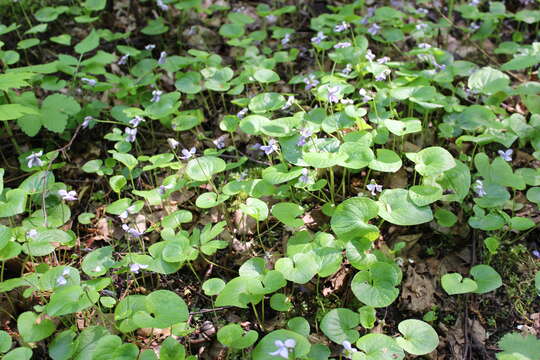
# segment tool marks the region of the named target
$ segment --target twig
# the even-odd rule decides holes
[[[211,309],[202,309],[198,311],[194,311],[189,313],[190,316],[194,315],[220,311],[226,310],[234,307],[232,306],[221,306],[223,307],[218,307]]]

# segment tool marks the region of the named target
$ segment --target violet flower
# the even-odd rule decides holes
[[[42,160],[39,158],[43,155],[43,151],[38,151],[40,152],[33,152],[28,156],[26,158],[27,162],[27,166],[28,168],[37,167],[41,167],[43,164]]]
[[[328,37],[324,35],[324,33],[319,31],[316,36],[311,38],[311,42],[316,44],[319,45],[323,40],[327,38]]]
[[[305,89],[308,90],[315,87],[319,84],[319,82],[316,78],[315,74],[311,73],[313,74],[310,74],[306,77],[303,80],[306,85]]]
[[[137,129],[135,128],[131,129],[133,128],[126,127],[124,131],[126,135],[125,140],[128,142],[135,142],[137,133]]]
[[[293,339],[286,339],[284,342],[280,340],[277,340],[273,343],[278,347],[277,351],[267,353],[272,356],[277,356],[281,357],[285,359],[289,359],[289,351],[294,349],[296,345],[296,341]]]
[[[335,26],[334,29],[335,32],[338,33],[342,32],[348,29],[350,26],[349,24],[343,21],[342,23]]]
[[[94,86],[97,84],[97,80],[84,77],[80,79],[82,80],[81,81],[87,84],[88,85],[93,87]]]
[[[478,179],[475,183],[474,190],[479,198],[487,195],[487,192],[485,191],[483,181],[482,181]]]
[[[510,162],[512,161],[512,157],[513,151],[512,149],[508,149],[504,151],[502,150],[498,150],[498,155],[499,153],[500,157],[504,159],[505,161]]]
[[[196,148],[194,147],[193,146],[190,150],[184,149],[181,150],[182,156],[179,156],[180,159],[185,160],[192,158],[195,154],[196,152]]]
[[[69,192],[64,189],[60,189],[58,192],[58,193],[62,199],[62,200],[67,201],[76,201],[77,199],[77,195],[76,191],[73,190],[69,191]]]
[[[347,48],[351,46],[352,44],[349,42],[341,42],[334,45],[335,50],[336,49]]]
[[[158,64],[161,65],[165,64],[167,56],[167,53],[164,51],[160,53],[160,56],[158,60]]]
[[[84,119],[84,120],[82,124],[82,128],[84,129],[89,128],[87,127],[91,124],[90,123],[94,118],[91,116],[86,116]]]
[[[122,227],[122,229],[130,235],[134,237],[139,237],[143,235],[143,232],[139,232],[139,231],[133,228],[130,228],[127,224],[123,224]]]
[[[155,103],[160,101],[161,100],[161,96],[163,93],[163,92],[159,90],[156,90],[152,91],[152,97],[150,101],[150,102]]]
[[[382,192],[383,188],[383,186],[378,184],[373,180],[371,180],[370,184],[366,185],[367,190],[370,191],[372,196],[374,196],[378,193],[376,192]]]
[[[274,139],[270,139],[268,143],[268,145],[264,145],[260,146],[260,150],[265,151],[263,152],[267,155],[269,155],[279,150],[279,146],[277,141]]]
[[[126,64],[128,59],[130,55],[128,54],[126,54],[122,56],[117,63],[117,65],[124,65]]]
[[[334,86],[332,87],[328,87],[327,92],[328,90],[327,100],[332,103],[338,103],[339,101],[338,92],[339,94],[340,88],[339,86]]]
[[[130,265],[130,272],[137,274],[138,274],[141,269],[145,269],[149,267],[149,265],[143,264],[134,263]]]
[[[139,116],[135,116],[134,118],[129,121],[130,125],[132,125],[134,127],[138,127],[138,126],[141,122],[145,122],[145,119],[143,117]]]
[[[307,143],[306,140],[311,137],[313,133],[312,130],[311,130],[307,128],[304,128],[300,130],[300,137],[297,143],[297,146],[303,146]]]
[[[373,23],[367,30],[370,35],[374,36],[378,34],[381,28],[378,24],[374,23]]]
[[[302,174],[299,178],[299,181],[306,184],[307,183],[309,182],[309,170],[306,168],[304,168],[301,170]]]

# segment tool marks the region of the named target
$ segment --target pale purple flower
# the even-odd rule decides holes
[[[373,23],[367,30],[370,35],[374,36],[378,34],[381,28],[378,24],[374,23]]]
[[[309,170],[307,168],[303,168],[301,171],[302,175],[299,177],[299,181],[303,183],[308,183],[309,181]]]
[[[423,8],[419,8],[418,10],[417,8],[417,13],[421,14],[422,15],[426,15],[430,12],[427,9]]]
[[[478,179],[475,183],[474,190],[476,192],[477,196],[482,197],[486,195],[487,195],[487,193],[484,188],[484,185],[482,181]]]
[[[42,160],[39,158],[43,155],[43,151],[38,151],[40,152],[33,152],[28,156],[26,158],[27,162],[27,166],[28,168],[37,167],[41,167],[43,164]]]
[[[82,80],[81,81],[87,84],[88,85],[93,87],[94,86],[97,84],[97,80],[84,77],[80,79]]]
[[[164,195],[166,192],[174,187],[174,184],[162,185],[164,184],[160,185],[158,189],[158,193],[161,195]]]
[[[185,160],[192,158],[195,154],[196,152],[196,148],[194,147],[193,146],[190,150],[184,149],[181,150],[182,156],[179,156],[180,159]]]
[[[502,150],[498,150],[498,155],[499,153],[500,157],[504,159],[505,161],[510,162],[512,161],[512,157],[513,151],[512,149],[508,149],[504,151]]]
[[[338,103],[339,101],[338,92],[339,94],[340,88],[339,86],[334,86],[332,87],[328,87],[327,92],[328,90],[327,100],[332,103]]]
[[[279,146],[277,141],[274,139],[270,139],[268,143],[268,145],[262,145],[260,146],[260,150],[265,151],[263,152],[267,155],[269,155],[279,150]]]
[[[540,251],[536,250],[534,250],[533,249],[532,254],[535,258],[540,259]]]
[[[376,76],[375,79],[377,81],[382,81],[386,80],[387,76],[387,73],[383,71],[383,72]]]
[[[119,216],[122,219],[126,219],[130,214],[134,214],[136,212],[136,208],[135,205],[130,205],[126,210],[122,212]]]
[[[93,119],[93,117],[91,116],[86,116],[84,119],[84,120],[82,124],[82,128],[84,129],[89,128],[87,127],[91,124],[90,123]]]
[[[61,275],[57,278],[56,282],[57,286],[62,286],[67,284],[67,280],[66,277],[69,277],[69,269],[65,267]]]
[[[171,138],[168,138],[167,141],[169,145],[172,149],[176,149],[180,143],[175,139]]]
[[[342,32],[348,29],[350,26],[349,24],[343,21],[343,22],[339,24],[334,27],[334,31],[338,33]]]
[[[293,339],[286,339],[284,342],[280,340],[276,340],[274,343],[278,348],[276,351],[268,353],[269,355],[273,356],[277,356],[281,357],[285,359],[289,359],[289,350],[294,350],[294,349],[296,345],[296,341]]]
[[[305,89],[308,90],[309,90],[314,87],[316,87],[319,83],[319,82],[316,78],[315,74],[311,73],[313,74],[310,74],[306,77],[303,80],[306,85]]]
[[[160,90],[155,90],[153,91],[152,92],[152,97],[150,101],[150,102],[155,103],[160,101],[161,99],[161,95],[164,93]]]
[[[130,272],[137,274],[138,274],[141,269],[145,269],[149,267],[149,265],[144,264],[132,263],[134,264],[130,264]]]
[[[341,42],[334,45],[335,50],[336,49],[347,48],[351,46],[352,44],[349,42]]]
[[[131,129],[133,128],[126,127],[124,131],[126,135],[125,140],[128,142],[135,142],[137,133],[137,129],[135,128]]]
[[[277,20],[277,16],[272,14],[270,14],[265,17],[268,23],[272,23],[271,24],[276,22]]]
[[[38,234],[37,230],[33,229],[30,229],[30,230],[26,232],[26,237],[33,239],[35,239],[36,238]]]
[[[349,105],[354,103],[355,102],[351,99],[344,98],[340,100],[340,103],[345,105]]]
[[[328,37],[323,34],[324,33],[319,31],[316,36],[311,38],[311,42],[317,44],[317,45],[321,43],[321,42]]]
[[[377,58],[377,63],[381,64],[385,64],[391,60],[389,57],[386,56],[378,59]]]
[[[145,46],[145,50],[150,51],[152,51],[156,46],[153,44],[149,44]]]
[[[130,55],[128,54],[126,54],[121,57],[117,63],[119,65],[124,65],[126,64],[128,59]]]
[[[244,108],[235,115],[240,119],[242,119],[247,114],[248,110],[248,108]]]
[[[369,7],[368,6],[367,11],[366,15],[369,17],[371,17],[375,14],[376,8],[372,6],[373,7]]]
[[[139,232],[137,229],[131,228],[126,224],[123,224],[122,227],[122,229],[130,235],[134,237],[139,237],[143,235],[143,232]]]
[[[352,71],[352,66],[351,64],[347,64],[345,68],[340,72],[345,75],[349,75]]]
[[[371,180],[370,184],[366,185],[367,190],[370,191],[372,196],[374,196],[378,193],[376,192],[382,192],[383,188],[383,186],[378,184],[373,180]]]
[[[363,88],[362,87],[359,91],[359,95],[362,96],[362,101],[364,102],[368,102],[372,100],[373,99],[372,97],[368,95],[367,91]]]
[[[431,45],[427,43],[422,43],[418,44],[418,47],[421,49],[427,49],[431,48]]]
[[[220,136],[211,142],[215,145],[217,149],[223,149],[225,146],[225,141],[227,137],[226,133],[225,135]]]
[[[444,64],[439,64],[435,62],[434,65],[436,69],[436,71],[442,71],[446,69],[446,65]]]
[[[156,2],[158,7],[163,11],[168,11],[169,9],[168,5],[164,4],[163,0],[157,0]]]
[[[368,48],[365,56],[365,57],[367,60],[371,62],[372,61],[376,58],[376,55],[369,49]]]
[[[359,351],[355,348],[351,346],[353,345],[348,341],[343,341],[342,345],[344,349],[344,351],[343,352],[345,357],[350,359],[353,357],[353,353],[357,352]]]
[[[138,126],[141,122],[145,122],[145,119],[143,117],[139,116],[135,116],[134,118],[129,121],[130,125],[132,125],[134,127],[138,127]]]
[[[536,1],[534,0],[519,0],[522,5],[526,6],[527,5],[532,4]]]
[[[304,128],[300,130],[300,137],[297,143],[297,146],[303,146],[306,144],[306,140],[311,137],[313,133],[311,129],[307,128]]]
[[[62,199],[62,200],[69,201],[76,201],[77,199],[77,195],[76,191],[73,190],[69,191],[69,192],[64,189],[60,189],[58,192],[58,193]]]
[[[481,2],[481,0],[471,0],[469,3],[470,6],[478,6]]]
[[[161,65],[165,64],[167,56],[167,53],[164,51],[160,53],[160,56],[158,60],[158,64]]]
[[[289,96],[286,103],[285,103],[281,109],[281,110],[285,110],[291,107],[293,104],[295,100],[295,97],[293,96]]]
[[[421,23],[416,25],[416,30],[424,30],[428,28],[428,24],[424,23]]]
[[[283,46],[289,43],[290,42],[291,34],[287,34],[281,39],[281,43]]]

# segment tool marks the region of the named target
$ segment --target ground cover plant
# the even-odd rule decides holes
[[[179,360],[184,359],[322,359],[387,360],[410,358],[540,360],[540,244],[538,237],[540,194],[540,80],[539,1],[359,1],[93,0],[0,0],[0,262],[0,356],[4,359],[96,360],[101,359]]]

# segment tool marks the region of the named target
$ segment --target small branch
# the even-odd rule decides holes
[[[211,309],[202,309],[198,311],[190,312],[189,314],[190,316],[194,315],[220,311],[226,310],[234,307],[232,306],[221,306],[223,307],[218,307]]]

